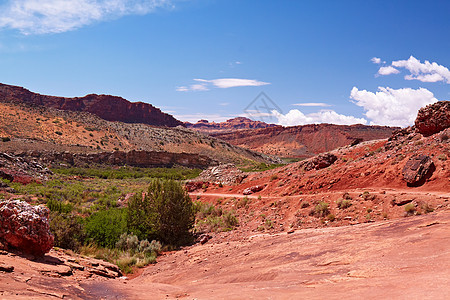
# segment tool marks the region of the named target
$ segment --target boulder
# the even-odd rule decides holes
[[[435,166],[432,160],[429,156],[421,154],[416,154],[411,157],[407,162],[404,167],[402,172],[404,180],[407,182],[408,186],[419,186],[424,184],[426,179],[430,177],[435,170]]]
[[[37,256],[41,256],[48,252],[53,246],[54,238],[49,229],[49,209],[43,206],[33,206],[23,201],[17,200],[0,201],[0,242],[9,248],[16,249],[24,253],[31,254]]]
[[[418,115],[415,121],[415,126],[418,132],[425,136],[429,136],[450,127],[450,101],[440,101],[433,104],[427,106],[419,110]]]
[[[217,166],[210,167],[202,172],[194,181],[212,182],[225,185],[239,184],[248,176],[245,174],[234,165],[232,164],[221,164]]]
[[[253,186],[245,189],[243,192],[244,195],[249,195],[260,191],[264,189],[265,186],[263,185],[255,185],[257,186]]]
[[[326,154],[321,154],[309,160],[305,165],[305,170],[308,171],[314,169],[318,170],[321,169],[325,168],[333,164],[337,159],[338,158],[334,155],[329,153],[324,153]]]

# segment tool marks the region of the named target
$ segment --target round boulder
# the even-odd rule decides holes
[[[53,247],[54,237],[50,232],[49,223],[49,209],[43,206],[33,206],[24,201],[16,200],[0,201],[0,242],[9,248],[16,249],[24,253],[31,254],[37,256],[41,256],[48,252]]]
[[[418,115],[415,121],[415,126],[417,129],[417,131],[425,136],[429,136],[450,127],[450,101],[440,101],[422,108],[419,110]]]

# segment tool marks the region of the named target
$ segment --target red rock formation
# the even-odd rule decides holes
[[[358,139],[364,141],[388,138],[396,128],[392,127],[379,126],[353,125],[314,124],[310,125],[287,127],[278,126],[276,127],[251,130],[244,130],[226,133],[211,134],[214,136],[235,145],[268,154],[277,155],[283,157],[299,157],[304,158],[309,157],[347,145]]]
[[[133,103],[120,97],[108,95],[101,95],[91,94],[81,97],[70,98],[42,95],[30,91],[21,87],[0,84],[0,101],[5,102],[23,103],[31,105],[39,105],[64,110],[89,112],[99,117],[109,121],[119,121],[127,123],[141,123],[158,126],[162,126],[175,127],[183,124],[172,116],[163,112],[150,104],[139,102]]]
[[[54,237],[50,232],[48,220],[49,214],[49,210],[43,206],[33,206],[23,201],[15,200],[0,202],[0,241],[9,248],[13,248],[29,254],[40,256],[48,252],[53,247]]]
[[[279,125],[272,124],[268,124],[260,121],[254,121],[250,119],[243,117],[238,117],[236,118],[230,119],[224,122],[217,123],[213,122],[210,122],[206,120],[200,120],[194,124],[186,122],[186,127],[199,131],[209,133],[218,133],[229,132],[237,130],[246,129],[254,129],[275,127],[279,127]]]
[[[418,132],[419,132],[425,136],[429,136],[433,134],[441,131],[449,127],[450,127],[450,101],[439,101],[439,102],[429,105],[420,109],[417,117],[415,121],[415,126]]]

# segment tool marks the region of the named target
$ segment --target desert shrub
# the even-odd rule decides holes
[[[1,138],[2,142],[8,142],[12,140],[8,137],[3,137]]]
[[[330,213],[330,214],[327,215],[327,219],[331,222],[333,222],[335,219],[335,215]]]
[[[278,175],[277,174],[273,174],[272,176],[271,174],[270,181],[274,181],[274,180],[278,179]]]
[[[250,202],[249,198],[246,196],[243,197],[243,198],[238,201],[237,206],[238,208],[247,207],[248,207],[248,203]]]
[[[314,210],[314,214],[317,216],[325,217],[326,216],[329,214],[329,204],[325,202],[321,201],[315,206]]]
[[[59,131],[55,131],[55,134],[59,135],[63,135],[63,133]]]
[[[49,226],[50,224],[50,230],[54,236],[54,245],[65,249],[78,250],[80,246],[84,243],[85,237],[85,230],[82,218],[77,216],[73,214],[62,213],[57,211],[53,211],[50,215]]]
[[[182,180],[191,179],[195,178],[200,174],[201,170],[199,169],[175,168],[150,168],[128,167],[122,167],[118,168],[108,167],[88,168],[73,167],[67,168],[52,169],[53,172],[65,175],[73,175],[99,178],[104,179],[116,179],[139,178],[158,178]]]
[[[352,200],[352,198],[348,192],[345,192],[342,197],[343,199],[348,200]]]
[[[351,206],[352,204],[350,200],[344,199],[338,199],[336,203],[339,209],[345,209]]]
[[[128,204],[127,225],[130,232],[134,232],[141,239],[155,239],[171,245],[180,245],[187,242],[191,236],[190,231],[194,224],[195,213],[193,204],[188,194],[184,189],[179,182],[172,180],[165,180],[155,179],[149,184],[147,194],[142,195],[140,192],[130,199]]]
[[[127,210],[115,208],[115,209],[102,210],[93,214],[86,219],[86,233],[87,237],[90,242],[94,242],[98,245],[103,247],[114,248],[120,237],[127,230],[126,221]]]
[[[310,206],[309,202],[303,201],[305,202],[302,202],[300,207],[303,209],[304,208],[306,208]]]
[[[368,191],[364,191],[362,195],[361,196],[364,200],[368,201],[370,200],[374,200],[376,199],[376,195],[372,194],[371,195]]]
[[[61,201],[60,201],[53,199],[49,199],[46,204],[50,211],[54,211],[62,213],[70,213],[73,209],[74,208],[72,204],[70,203],[64,203]]]
[[[416,209],[414,204],[412,203],[408,203],[404,208],[406,213],[408,214],[406,215],[411,215],[415,213]]]
[[[430,213],[434,211],[434,208],[429,205],[428,203],[423,203],[421,207],[424,212],[426,213]]]
[[[233,212],[225,211],[225,212],[219,207],[215,207],[214,205],[206,203],[197,202],[193,204],[195,213],[196,211],[194,232],[197,233],[210,232],[214,232],[229,231],[234,229],[238,224],[238,220]]]

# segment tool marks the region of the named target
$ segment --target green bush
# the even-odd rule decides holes
[[[138,193],[130,199],[128,203],[127,224],[129,232],[134,232],[141,239],[155,239],[171,245],[180,245],[187,242],[191,238],[190,229],[193,227],[195,214],[193,204],[188,194],[184,189],[179,182],[172,180],[166,180],[154,179],[150,184],[148,188],[147,194]]]
[[[231,212],[224,212],[220,207],[218,208],[211,204],[207,204],[199,202],[194,203],[194,210],[196,213],[196,221],[194,231],[197,233],[210,232],[232,231],[238,224],[238,220],[235,215]]]
[[[350,200],[344,199],[338,199],[336,203],[339,209],[345,209],[351,206],[352,204]]]
[[[73,205],[70,203],[64,203],[61,201],[54,199],[49,199],[46,204],[50,211],[54,211],[62,213],[70,213],[73,209]]]
[[[325,202],[321,201],[315,206],[314,210],[314,214],[318,216],[324,217],[328,215],[329,213],[329,204]]]
[[[86,233],[87,237],[90,242],[94,242],[98,245],[103,247],[114,248],[120,237],[127,230],[126,217],[127,216],[126,209],[114,208],[116,209],[103,210],[95,213],[86,219]]]
[[[84,243],[85,237],[85,230],[82,218],[72,214],[62,213],[57,211],[53,211],[50,215],[50,219],[49,223],[50,227],[50,230],[54,236],[54,245],[65,249],[78,250],[80,246]]]
[[[415,205],[412,203],[408,203],[404,208],[406,213],[409,215],[411,215],[415,213],[416,209]]]

